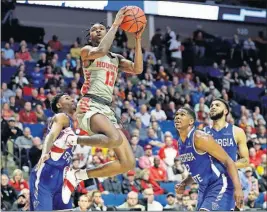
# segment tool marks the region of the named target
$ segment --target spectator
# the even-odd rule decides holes
[[[118,46],[122,48],[128,45],[127,44],[128,39],[125,32],[119,28],[119,29],[116,34],[115,36],[115,40],[117,41]]]
[[[253,147],[249,149],[249,155],[250,163],[254,165],[256,167],[261,163],[261,159],[259,156],[258,158],[256,152],[255,147],[254,149]]]
[[[69,78],[73,78],[74,76],[73,72],[71,68],[70,62],[66,62],[64,67],[61,68],[61,70],[63,74],[64,77]]]
[[[80,145],[78,144],[75,149],[73,153],[79,160],[79,168],[85,168],[87,163],[87,162],[91,162],[92,160],[91,152],[91,148],[90,146]]]
[[[173,175],[173,171],[172,168],[174,164],[174,159],[177,157],[178,153],[177,149],[173,146],[173,138],[170,136],[165,136],[164,139],[165,145],[164,147],[160,149],[159,154],[160,159],[163,160],[167,168],[167,171],[168,177]]]
[[[8,121],[9,130],[7,134],[7,137],[13,140],[14,141],[20,136],[24,135],[23,134],[22,130],[16,126],[15,125],[15,118],[13,117],[11,117]]]
[[[43,85],[44,81],[44,75],[42,71],[40,71],[40,69],[39,64],[36,64],[36,65],[33,72],[31,72],[31,76],[32,82],[35,88],[36,87],[41,87]]]
[[[248,39],[244,41],[243,47],[245,54],[246,58],[252,57],[253,59],[256,55],[256,48],[255,44],[252,40],[250,36]]]
[[[249,77],[246,81],[245,83],[247,87],[255,88],[253,87],[255,87],[255,83],[252,76],[249,76]]]
[[[154,53],[157,60],[161,60],[162,56],[163,44],[163,38],[162,34],[161,29],[157,28],[159,29],[156,29],[156,32],[152,38],[151,43],[152,49]]]
[[[197,31],[199,32],[195,35],[197,36],[194,36],[195,46],[195,55],[201,58],[204,57],[206,49],[205,46],[205,41],[203,37],[203,35],[201,31]]]
[[[31,61],[32,59],[30,54],[26,48],[26,47],[27,46],[23,45],[22,44],[20,52],[18,54],[19,58],[23,60],[24,61]]]
[[[15,147],[16,152],[20,151],[21,153],[21,160],[22,166],[28,166],[28,155],[27,153],[32,146],[32,141],[33,137],[32,137],[30,129],[27,127],[25,127],[23,132],[23,136],[20,136],[15,140],[16,148]]]
[[[10,210],[15,211],[28,211],[30,210],[29,199],[27,199],[26,195],[21,192],[18,195],[18,199],[16,200],[12,206],[12,209]]]
[[[258,134],[258,138],[261,144],[262,148],[266,149],[264,148],[266,148],[267,138],[266,129],[264,125],[260,125],[259,127]]]
[[[30,55],[33,61],[36,62],[38,61],[40,56],[38,52],[37,46],[33,46],[32,51],[31,49]]]
[[[32,105],[32,108],[35,109],[36,109],[37,105],[42,105],[42,103],[38,98],[38,90],[36,89],[32,89],[31,93],[32,95],[32,97],[30,101]]]
[[[161,138],[158,138],[154,130],[152,129],[154,128],[148,128],[147,133],[147,139],[144,140],[144,144],[147,145],[148,145],[148,144],[152,146],[153,154],[158,154],[158,152],[160,149],[160,148],[164,146],[163,141],[162,143]]]
[[[9,43],[5,43],[5,48],[2,48],[3,53],[4,51],[5,59],[14,59],[14,50],[10,48],[10,44]]]
[[[36,111],[35,111],[37,118],[38,123],[40,123],[45,124],[47,120],[47,116],[45,114],[43,110],[42,105],[38,104],[36,107]]]
[[[10,108],[8,103],[4,103],[2,109],[1,114],[3,119],[8,120],[14,115],[14,111],[10,109]]]
[[[25,73],[22,71],[21,71],[17,74],[19,75],[15,77],[15,80],[16,88],[20,87],[18,88],[23,88],[24,86],[29,84],[29,82],[25,76]]]
[[[140,136],[140,140],[145,140],[147,137],[147,131],[145,126],[143,125],[145,124],[142,124],[141,118],[138,117],[137,119],[136,117],[135,126],[134,126],[130,129],[131,131],[129,132],[133,135],[134,135],[133,131],[138,131],[138,136]]]
[[[140,168],[145,169],[147,169],[154,165],[154,156],[152,154],[152,147],[151,145],[147,145],[144,147],[145,153],[145,155],[139,159],[139,164]],[[163,164],[160,166],[164,166]]]
[[[89,199],[86,195],[82,195],[79,197],[78,206],[78,207],[73,210],[76,211],[82,211],[87,212],[89,207],[90,207],[90,204]]]
[[[149,188],[148,188],[144,190],[143,195],[145,199],[146,197],[147,201],[147,206],[146,206],[147,211],[161,211],[163,210],[163,206],[158,202],[154,200],[154,194],[153,189]]]
[[[187,193],[186,195],[183,195],[182,198],[182,203],[181,208],[182,210],[180,211],[193,211],[193,208],[191,204],[190,203],[190,197]]]
[[[161,105],[162,104],[158,103],[157,102],[156,107],[155,109],[151,111],[151,115],[156,117],[156,120],[159,121],[163,121],[167,119],[166,113],[161,109]]]
[[[55,53],[54,53],[52,49],[48,44],[46,54],[47,63],[50,64],[51,64],[51,62],[53,58]]]
[[[171,192],[167,194],[166,197],[167,204],[166,205],[164,208],[165,212],[167,210],[165,209],[174,210],[178,210],[177,205],[175,199],[176,201],[176,196],[172,193]]]
[[[176,159],[175,157],[174,161],[174,165],[172,167],[172,172],[168,172],[168,177],[169,181],[175,181],[180,182],[185,179],[187,178],[188,174],[188,172],[186,168],[177,157]]]
[[[31,102],[26,102],[24,106],[24,109],[19,112],[20,120],[20,122],[28,124],[36,124],[37,122],[37,118],[36,114],[32,111],[32,107]]]
[[[150,177],[156,181],[167,181],[167,173],[165,169],[161,167],[160,166],[160,162],[161,162],[160,158],[156,157],[154,159],[154,166],[150,167],[149,172],[150,170]]]
[[[175,104],[172,100],[171,102],[169,102],[168,108],[166,112],[167,120],[174,120],[174,119],[176,112]]]
[[[123,180],[122,185],[122,192],[125,194],[129,193],[131,191],[137,192],[137,193],[141,192],[142,189],[140,180],[139,180],[135,178],[135,173],[136,175],[135,171],[131,170],[127,172],[127,178]]]
[[[256,196],[260,195],[259,194],[258,180],[253,176],[253,171],[251,167],[247,167],[245,171],[246,178],[248,179],[249,184],[250,192],[255,192]]]
[[[267,190],[267,169],[265,166],[264,171],[264,172],[262,176],[261,175],[261,179],[259,179],[259,183],[258,181],[259,185],[259,191],[262,192],[266,192]]]
[[[176,67],[178,67],[180,72],[182,69],[182,55],[181,51],[183,50],[183,46],[182,46],[180,41],[179,40],[179,35],[175,36],[175,33],[171,33],[170,35],[171,37],[169,50],[171,51],[171,60],[176,63]]]
[[[5,53],[2,49],[1,52],[1,65],[4,66],[10,66],[10,59],[6,59],[5,57]]]
[[[256,200],[258,196],[259,195],[255,192],[251,191],[248,196],[247,205],[245,208],[248,210],[250,210],[252,208],[262,208],[260,204],[256,202]]]
[[[55,35],[53,35],[52,38],[52,40],[48,41],[48,45],[53,49],[51,50],[57,51],[61,51],[63,47],[62,46],[61,42],[59,41],[57,36]]]
[[[71,68],[76,67],[76,61],[73,59],[72,59],[70,54],[67,54],[66,57],[67,58],[62,61],[62,67],[66,67],[66,64],[69,63],[69,65]]]
[[[4,206],[5,206],[6,210],[11,210],[11,208],[12,204],[16,201],[17,197],[17,195],[15,189],[8,184],[9,183],[9,179],[7,175],[6,174],[2,174],[1,177],[1,201]],[[1,204],[1,208],[2,210],[2,206]]]
[[[10,66],[15,67],[21,67],[19,66],[24,65],[24,61],[20,58],[20,56],[19,52],[16,52],[15,55],[15,59],[11,59],[9,60]]]
[[[92,204],[90,208],[89,209],[89,210],[94,211],[106,211],[107,209],[107,208],[104,204],[104,200],[102,199],[101,192],[99,191],[94,191],[92,195]]]
[[[76,58],[76,59],[80,58],[80,53],[81,49],[78,44],[77,41],[75,41],[72,48],[70,49],[70,53],[72,58]]]
[[[137,208],[142,210],[140,211],[145,211],[145,207],[139,204],[138,203],[138,193],[137,193],[133,191],[132,191],[127,194],[127,201],[123,203],[123,204],[117,207],[117,208],[130,210],[130,209]]]
[[[24,107],[25,101],[22,95],[22,90],[19,88],[16,89],[16,90],[15,105],[20,107],[20,108]]]
[[[130,141],[132,149],[135,155],[136,160],[138,161],[139,158],[143,156],[144,156],[144,152],[143,148],[139,145],[138,146],[139,138],[136,136],[132,136],[131,140]]]
[[[31,167],[33,168],[38,162],[42,154],[42,146],[43,146],[40,138],[39,137],[35,137],[32,139],[32,143],[33,145],[29,150],[29,159],[31,163]]]
[[[199,104],[199,111],[197,113],[197,120],[200,122],[204,122],[205,118],[209,117],[208,116],[208,115],[205,111],[205,106],[207,106],[203,104]]]
[[[36,65],[37,65],[41,68],[42,68],[48,65],[47,60],[46,54],[45,53],[41,53],[40,55],[40,59],[38,61]]]
[[[117,178],[116,176],[111,176],[113,177],[109,177],[103,182],[104,190],[110,192],[108,193],[120,194],[122,193],[121,184],[121,183]]]
[[[206,98],[202,97],[199,99],[199,103],[196,104],[194,108],[194,111],[197,112],[199,111],[199,108],[201,104],[204,104],[204,112],[209,113],[209,108],[205,103],[205,99]]]
[[[16,169],[13,171],[12,178],[9,183],[11,187],[12,186],[16,191],[16,192],[20,192],[21,190],[25,188],[29,189],[29,186],[27,181],[23,179],[23,173],[20,169]]]
[[[140,117],[142,122],[146,127],[149,126],[150,121],[150,117],[151,117],[149,113],[147,111],[147,106],[145,105],[141,105],[140,110],[140,112],[136,113],[136,118]]]

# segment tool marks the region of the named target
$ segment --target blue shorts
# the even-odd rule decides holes
[[[30,187],[30,207],[31,211],[50,211],[55,210],[72,209],[72,200],[71,198],[68,204],[64,204],[62,200],[62,196],[63,174],[63,169],[58,169],[52,166],[47,164],[43,164],[38,171],[33,170],[30,175],[30,181],[29,179]]]
[[[201,186],[199,187],[198,198],[197,210],[218,211],[228,211],[233,210],[235,206],[234,193],[234,189],[229,181],[231,180],[228,178],[223,174],[220,178],[213,183],[209,185],[206,187]]]

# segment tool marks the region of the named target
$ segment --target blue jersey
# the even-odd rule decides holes
[[[211,135],[220,146],[226,151],[233,161],[236,161],[237,159],[237,144],[234,137],[233,127],[235,127],[232,124],[226,123],[225,128],[224,126],[221,130],[217,131],[214,128],[210,127],[205,127],[203,130],[207,133]]]
[[[69,166],[72,161],[73,151],[73,147],[66,144],[66,138],[68,134],[73,133],[72,128],[72,120],[68,116],[70,125],[62,130],[60,134],[54,142],[50,152],[50,158],[41,165],[38,170],[33,169],[30,175],[30,202],[31,210],[43,210],[48,211],[57,210],[72,209],[72,199],[67,204],[63,203],[62,198],[63,175],[65,167]],[[48,134],[51,129],[52,123],[50,123],[48,127]]]
[[[73,151],[73,149],[74,147],[60,148],[61,147],[65,146],[65,145],[64,141],[61,141],[61,143],[57,143],[55,142],[51,149],[51,153],[50,153],[52,157],[51,157],[44,163],[47,164],[48,164],[59,169],[64,169],[65,167],[70,165],[72,161]],[[69,127],[64,128],[60,133],[56,140],[60,139],[62,136],[70,130],[72,130],[73,125],[72,120],[68,115],[67,115],[69,119]],[[52,154],[56,154],[57,153],[62,154],[57,160],[53,160],[53,158]],[[48,124],[48,133],[50,132],[51,128],[51,127],[53,123],[52,122]]]
[[[194,134],[196,130],[197,129],[193,128],[188,135],[188,136],[185,141],[186,142],[182,142],[179,137],[178,143],[179,141],[179,156],[180,160],[184,163],[190,175],[191,175],[195,182],[197,182],[201,187],[201,185],[206,186],[215,181],[220,177],[220,175],[225,173],[227,169],[221,169],[219,170],[213,162],[212,157],[207,153],[198,153],[195,148],[194,143]]]

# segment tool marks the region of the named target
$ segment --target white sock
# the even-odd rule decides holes
[[[87,170],[86,169],[82,169],[78,171],[75,173],[77,179],[81,180],[85,180],[89,179],[87,172]]]
[[[67,143],[71,145],[77,145],[77,141],[78,137],[77,135],[71,135],[67,137]]]

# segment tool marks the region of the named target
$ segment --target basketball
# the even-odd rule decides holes
[[[129,32],[133,33],[137,32],[142,29],[142,25],[143,27],[146,23],[146,18],[145,14],[142,9],[136,6],[128,6],[127,9],[128,9],[121,25],[120,26],[121,29],[127,32]]]

